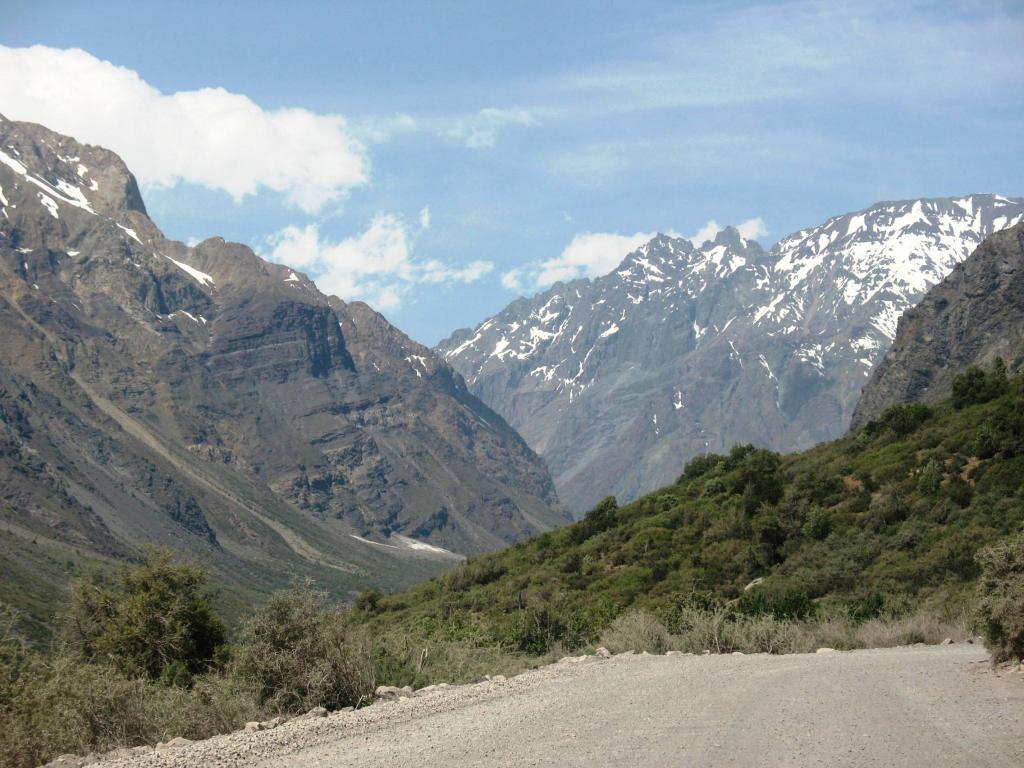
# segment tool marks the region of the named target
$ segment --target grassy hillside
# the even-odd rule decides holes
[[[933,407],[917,405],[895,407],[857,433],[798,455],[783,456],[748,446],[734,448],[728,456],[709,455],[690,462],[676,483],[622,507],[608,498],[574,526],[541,535],[497,554],[473,559],[445,575],[394,596],[362,594],[353,618],[381,634],[500,647],[508,651],[541,654],[557,643],[568,649],[592,642],[620,613],[646,608],[670,628],[687,609],[731,603],[739,613],[797,618],[830,611],[856,620],[903,613],[924,606],[941,611],[963,608],[979,572],[974,558],[976,551],[1024,524],[1024,376],[1008,379],[1002,367],[989,372],[971,371],[961,376],[952,401]]]

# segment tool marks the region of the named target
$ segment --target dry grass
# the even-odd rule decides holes
[[[724,609],[716,611],[694,609],[681,613],[673,634],[653,616],[645,611],[628,614],[617,619],[601,637],[600,643],[613,652],[632,651],[657,653],[672,650],[696,653],[729,653],[733,652],[782,654],[812,652],[821,647],[847,649],[890,647],[918,643],[937,644],[948,638],[958,642],[971,637],[971,622],[967,615],[941,617],[924,611],[899,617],[874,619],[859,623],[843,616],[829,616],[805,620],[778,619],[770,615],[747,616]]]
[[[639,652],[662,653],[672,648],[669,632],[654,615],[640,611],[619,616],[601,635],[600,643],[614,654],[630,650]]]

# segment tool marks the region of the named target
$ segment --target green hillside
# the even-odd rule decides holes
[[[534,654],[547,652],[556,642],[569,649],[594,641],[614,618],[630,609],[648,609],[670,627],[673,614],[688,607],[731,603],[737,612],[798,618],[830,611],[856,620],[931,607],[945,611],[965,606],[978,573],[975,552],[1024,524],[1024,377],[1008,378],[1001,364],[988,373],[973,369],[957,378],[953,400],[937,406],[896,406],[858,432],[797,455],[785,456],[747,446],[735,447],[727,456],[711,455],[691,461],[676,483],[620,508],[608,498],[579,522],[492,555],[472,559],[449,573],[397,595],[362,594],[353,617],[378,633],[466,643]]]

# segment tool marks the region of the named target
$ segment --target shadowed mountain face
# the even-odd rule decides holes
[[[258,588],[286,581],[290,574],[312,573],[347,588],[405,583],[441,568],[456,553],[492,550],[563,522],[548,469],[506,422],[468,392],[461,377],[429,350],[413,342],[367,306],[323,296],[306,277],[262,260],[245,247],[212,238],[193,248],[165,239],[148,217],[134,179],[118,157],[34,125],[0,120],[0,527],[5,566],[23,576],[72,552],[122,558],[146,543],[168,544],[203,558]]]
[[[906,312],[900,319],[895,340],[885,357],[875,370],[854,413],[853,427],[857,428],[876,418],[891,405],[920,401],[933,402],[949,397],[953,377],[971,365],[987,367],[998,357],[1002,357],[1012,372],[1024,368],[1024,227],[1023,223],[989,236],[964,263],[958,265],[941,283],[933,287],[919,304]]]
[[[466,378],[471,390],[508,420],[548,462],[563,501],[578,514],[609,493],[626,500],[673,481],[689,457],[749,442],[784,451],[798,450],[845,433],[866,378],[892,341],[899,316],[962,261],[984,237],[1024,219],[1024,201],[990,194],[882,203],[785,237],[768,252],[730,228],[696,248],[687,240],[660,235],[624,259],[616,271],[597,279],[557,284],[537,296],[517,300],[475,329],[458,331],[436,348]]]

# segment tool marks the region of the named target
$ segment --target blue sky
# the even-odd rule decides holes
[[[5,1],[0,42],[0,111],[12,119],[34,120],[121,153],[140,177],[151,215],[168,235],[187,241],[220,234],[308,272],[326,291],[368,300],[414,338],[430,344],[558,278],[607,272],[629,248],[656,230],[705,235],[717,224],[742,224],[766,245],[792,231],[880,200],[981,192],[1024,195],[1024,2],[1006,2],[380,2],[60,3]]]

